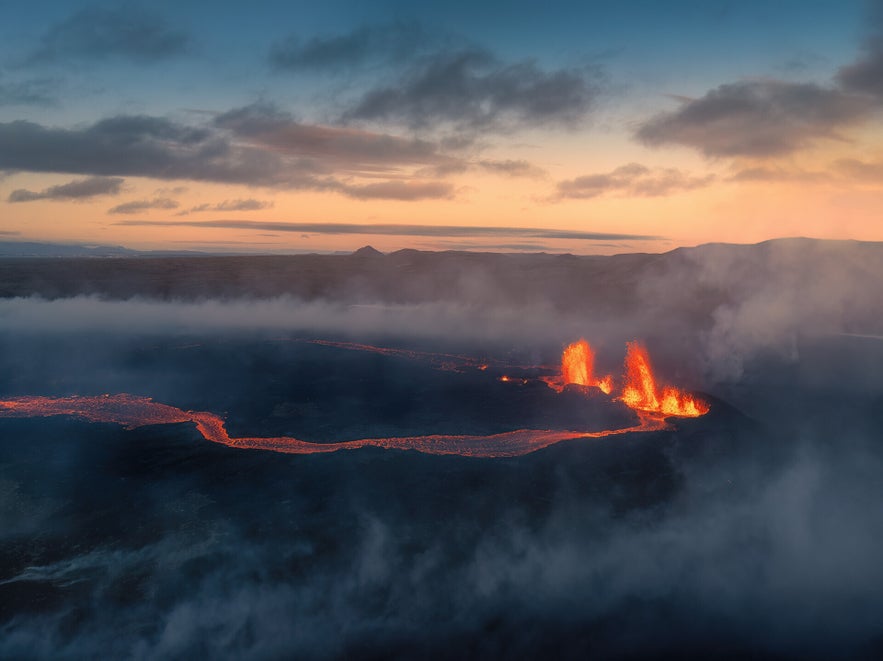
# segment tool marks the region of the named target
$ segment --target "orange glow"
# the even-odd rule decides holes
[[[562,356],[562,377],[565,384],[574,384],[586,386],[593,385],[594,353],[585,339],[581,339],[569,345],[564,350]]]
[[[707,413],[709,409],[708,404],[672,386],[659,387],[656,382],[646,348],[638,342],[628,342],[625,365],[624,385],[619,399],[629,407],[640,411],[660,413],[666,416],[697,417]]]
[[[629,342],[627,348],[623,389],[617,399],[635,411],[639,421],[638,425],[612,430],[589,431],[521,429],[492,435],[432,435],[365,439],[325,443],[310,442],[291,437],[230,437],[220,416],[210,412],[186,411],[142,397],[125,394],[93,396],[48,397],[34,396],[16,397],[0,401],[0,417],[25,417],[65,415],[83,418],[90,421],[116,423],[130,429],[148,425],[191,422],[205,440],[233,447],[301,454],[321,453],[366,447],[417,451],[429,454],[449,454],[478,457],[504,457],[524,455],[562,441],[583,438],[598,438],[635,432],[657,431],[668,428],[665,417],[698,417],[710,411],[707,403],[674,387],[657,385],[646,348],[638,342]],[[582,339],[565,348],[562,357],[562,374],[558,377],[541,377],[542,381],[560,393],[567,384],[596,387],[607,395],[614,391],[612,376],[596,379],[593,374],[594,354],[587,342]],[[483,370],[488,365],[460,356],[401,351],[357,344],[329,343],[329,345],[417,358],[444,357],[440,362],[443,368],[451,368],[449,360],[455,358]],[[500,381],[527,384],[529,379],[502,375]]]
[[[607,375],[599,380],[596,385],[604,394],[611,394],[613,390],[613,380],[611,375]]]
[[[611,374],[597,379],[594,374],[594,368],[595,354],[588,342],[584,338],[568,345],[563,351],[561,361],[561,372],[559,377],[540,377],[543,382],[560,393],[566,385],[573,384],[582,386],[599,388],[604,394],[610,394],[613,389],[613,380]]]
[[[36,396],[18,397],[0,401],[0,417],[39,417],[64,415],[82,418],[90,421],[121,424],[128,429],[149,425],[192,422],[205,440],[237,448],[257,449],[296,454],[310,454],[371,447],[399,450],[414,450],[429,454],[493,458],[524,455],[563,441],[584,438],[597,438],[628,433],[654,431],[667,428],[664,420],[657,415],[638,413],[640,424],[622,429],[587,432],[564,430],[540,430],[522,429],[485,436],[469,435],[427,435],[423,436],[361,439],[342,442],[321,443],[309,442],[291,437],[230,437],[221,417],[209,412],[186,411],[153,401],[149,398],[125,394],[95,396],[75,396],[55,398]]]

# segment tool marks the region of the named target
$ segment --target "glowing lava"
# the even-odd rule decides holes
[[[656,382],[646,348],[638,342],[628,342],[627,348],[623,389],[619,399],[628,406],[637,411],[659,413],[665,416],[696,417],[703,415],[709,411],[708,404],[674,387],[669,386],[659,387]]]
[[[666,425],[661,417],[648,414],[639,414],[640,424],[627,428],[589,432],[562,430],[518,430],[485,436],[469,435],[428,435],[422,436],[362,439],[342,442],[322,443],[307,442],[293,437],[251,437],[231,438],[226,430],[223,419],[213,413],[186,411],[153,401],[149,398],[125,394],[95,396],[75,396],[55,398],[35,396],[0,400],[0,417],[38,417],[64,415],[82,418],[90,421],[120,424],[129,429],[150,425],[192,422],[205,440],[237,448],[258,449],[297,454],[323,453],[368,447],[402,450],[415,450],[423,453],[492,458],[524,455],[563,441],[582,438],[597,438],[634,432],[644,432],[665,429]]]
[[[613,383],[612,376],[608,375],[597,379],[594,374],[594,367],[595,355],[591,347],[585,339],[581,339],[576,342],[572,343],[565,348],[562,354],[560,376],[554,377],[540,377],[548,386],[561,393],[566,385],[572,384],[589,387],[596,387],[606,394],[610,394],[613,389]]]
[[[205,440],[233,447],[269,450],[284,453],[308,454],[369,447],[417,451],[430,454],[448,454],[476,457],[506,457],[524,455],[565,440],[602,437],[667,429],[667,416],[697,417],[709,411],[708,404],[673,387],[657,385],[646,349],[636,341],[627,344],[626,369],[622,390],[617,399],[635,411],[640,423],[626,428],[588,432],[565,430],[522,429],[491,435],[433,435],[363,439],[341,442],[318,443],[305,441],[292,437],[230,437],[220,416],[209,412],[187,411],[143,397],[125,394],[94,396],[45,397],[29,396],[0,400],[0,417],[73,416],[96,422],[116,423],[131,428],[158,424],[193,423]],[[606,394],[613,393],[613,380],[609,375],[599,379],[594,376],[594,353],[586,340],[582,339],[567,346],[562,355],[560,376],[539,378],[560,393],[567,384],[598,388]],[[461,364],[486,370],[488,363],[449,354],[431,354],[353,344],[335,343],[316,340],[318,344],[412,358],[431,359],[445,369],[457,369]],[[529,379],[502,375],[499,381],[528,383]]]

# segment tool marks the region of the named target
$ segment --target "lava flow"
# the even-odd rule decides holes
[[[322,453],[369,447],[417,451],[430,454],[492,458],[524,455],[563,441],[581,438],[596,438],[633,432],[661,430],[667,426],[661,417],[639,413],[640,424],[626,428],[593,432],[582,432],[562,430],[517,430],[487,436],[465,435],[428,435],[422,436],[362,439],[342,442],[322,443],[307,442],[293,437],[252,437],[230,438],[221,417],[209,412],[186,411],[153,401],[149,398],[125,394],[97,396],[74,396],[54,398],[37,396],[17,397],[0,401],[0,417],[38,417],[64,415],[83,418],[90,421],[120,424],[129,429],[150,425],[192,422],[204,439],[231,447],[268,450],[285,453],[300,454]]]
[[[91,421],[113,423],[132,428],[158,424],[193,423],[204,439],[231,447],[261,449],[287,453],[308,454],[369,447],[418,451],[429,454],[448,454],[477,457],[503,457],[524,455],[565,440],[603,437],[628,433],[654,431],[667,428],[666,416],[697,417],[709,411],[708,404],[673,387],[657,385],[646,349],[636,341],[627,344],[626,369],[622,391],[616,399],[635,411],[640,424],[625,428],[588,432],[579,431],[522,429],[491,435],[432,435],[362,439],[340,442],[319,443],[305,441],[292,437],[230,437],[220,416],[209,412],[187,411],[143,397],[125,394],[94,396],[45,397],[29,396],[0,400],[0,417],[28,417],[64,415],[78,417]],[[613,392],[613,379],[609,375],[599,379],[594,376],[594,353],[586,340],[582,339],[567,346],[562,354],[561,375],[540,378],[559,393],[569,384],[597,388],[607,395]],[[379,350],[365,345],[350,345],[361,350]],[[511,377],[501,376],[500,381],[512,381]],[[390,355],[405,355],[390,349]],[[449,355],[445,358],[464,358]]]

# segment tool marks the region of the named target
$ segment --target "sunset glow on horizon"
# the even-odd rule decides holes
[[[750,243],[791,236],[883,241],[883,141],[877,128],[883,105],[883,14],[871,3],[646,3],[555,3],[540,10],[529,3],[422,3],[333,1],[319,8],[266,1],[207,14],[197,2],[126,5],[55,2],[11,11],[0,32],[0,241],[77,242],[147,249],[258,253],[351,251],[368,243],[383,252],[400,249],[594,253],[657,252],[709,242]]]

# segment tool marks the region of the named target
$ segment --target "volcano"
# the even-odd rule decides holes
[[[790,244],[752,247],[720,247],[608,258],[403,253],[282,258],[154,257],[135,260],[32,260],[0,262],[5,297],[0,302],[0,658],[878,658],[883,577],[877,553],[881,534],[881,349],[874,248]],[[818,287],[840,291],[836,305],[819,298]],[[775,269],[787,257],[788,277]]]

